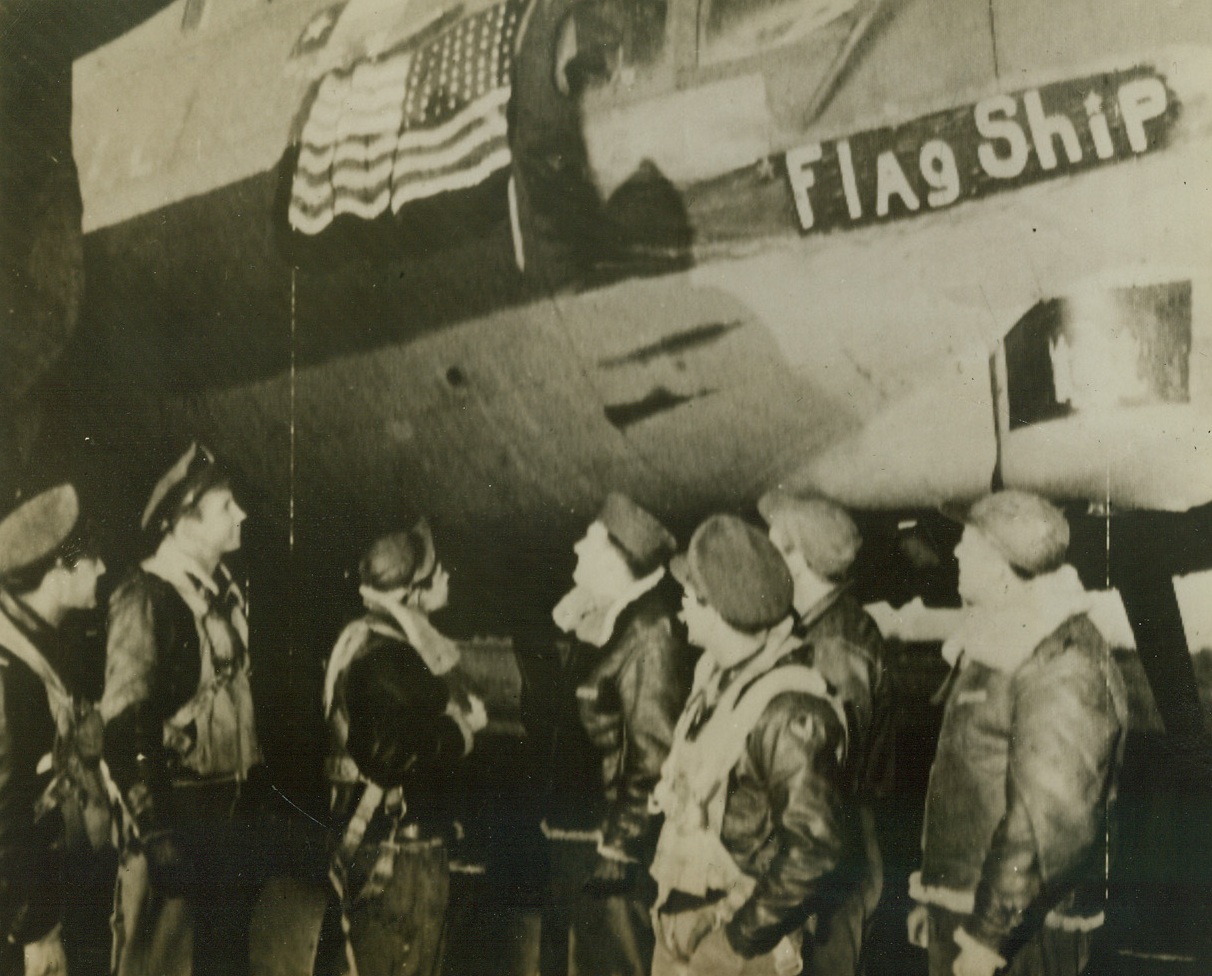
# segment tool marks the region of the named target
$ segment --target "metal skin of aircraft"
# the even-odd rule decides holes
[[[371,535],[424,512],[471,584],[521,586],[504,611],[560,584],[569,546],[608,489],[626,490],[681,531],[711,509],[744,508],[769,486],[823,492],[861,510],[926,508],[1003,484],[1163,519],[1115,522],[1120,562],[1153,566],[1160,580],[1208,566],[1203,507],[1212,498],[1209,276],[1212,14],[1207,5],[963,0],[608,3],[520,2],[180,0],[74,65],[74,149],[82,188],[86,300],[68,384],[87,395],[88,430],[118,523],[160,466],[196,436],[239,470],[274,541],[306,567],[305,586],[337,589]],[[409,67],[492,15],[501,57],[515,52],[507,153],[486,124],[479,183],[419,200],[397,171],[412,137],[393,115],[386,178],[368,119],[399,96]],[[1107,559],[1094,527],[1096,573]]]
[[[0,144],[5,148],[0,157],[0,246],[4,258],[0,280],[0,401],[11,410],[62,353],[76,327],[82,288],[80,234],[81,203],[70,138],[72,60],[119,36],[165,4],[165,0],[114,0],[105,4],[75,4],[68,0],[4,0],[0,5]]]
[[[776,41],[696,36],[695,2],[670,3],[658,42],[580,99],[585,158],[605,214],[640,172],[655,173],[685,214],[680,261],[622,263],[551,285],[526,259],[526,219],[498,220],[449,246],[428,249],[406,206],[397,219],[422,245],[386,244],[347,215],[303,248],[281,214],[292,146],[317,77],[382,51],[434,19],[437,3],[179,2],[75,65],[74,145],[83,188],[87,293],[94,341],[119,393],[152,389],[157,408],[134,413],[167,438],[196,434],[234,462],[282,520],[330,507],[397,518],[401,505],[451,527],[525,526],[566,537],[612,486],[675,519],[745,504],[770,485],[825,492],[856,508],[910,508],[983,491],[997,471],[1002,483],[1137,508],[1181,511],[1212,499],[1206,305],[1209,115],[1212,19],[1200,4],[1153,5],[902,0],[882,4],[838,71],[861,7],[800,4],[826,23]],[[1036,397],[1025,422],[1010,419],[1040,348],[1069,389]],[[1016,376],[1003,339],[1034,334]],[[803,113],[832,71],[832,95],[813,119]],[[1047,302],[1068,311],[1015,328]],[[491,205],[501,211],[509,194],[496,182]]]
[[[359,550],[372,535],[425,513],[479,611],[471,627],[515,630],[518,607],[548,606],[569,571],[569,546],[609,489],[624,489],[683,533],[711,509],[744,508],[770,486],[824,492],[859,510],[907,510],[980,493],[994,482],[1153,515],[1114,521],[1125,542],[1106,555],[1101,521],[1089,529],[1091,574],[1102,582],[1112,561],[1157,583],[1208,565],[1205,505],[1212,497],[1209,325],[1212,9],[1193,0],[1169,4],[962,0],[603,3],[413,0],[179,0],[73,64],[72,143],[83,203],[83,300],[74,342],[56,370],[35,359],[13,372],[34,389],[26,401],[58,398],[69,421],[46,408],[41,440],[87,458],[94,502],[116,529],[134,523],[147,484],[194,437],[235,467],[255,503],[252,537],[270,568],[262,594],[280,588],[295,635],[318,634],[306,658],[322,656]],[[482,128],[474,180],[456,167],[427,199],[398,174],[414,135],[400,103],[413,66],[456,73],[468,24],[486,31]],[[381,178],[373,122],[389,106],[389,177]],[[423,79],[430,102],[455,93],[445,76]]]

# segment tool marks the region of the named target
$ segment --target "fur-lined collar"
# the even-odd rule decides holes
[[[610,605],[602,606],[599,596],[580,586],[575,586],[557,605],[552,614],[553,620],[562,631],[575,634],[580,640],[595,647],[602,647],[612,638],[618,618],[627,607],[656,586],[665,575],[665,569],[661,567],[630,585]]]
[[[1029,658],[1040,643],[1071,617],[1089,611],[1091,595],[1084,589],[1074,568],[1066,564],[1054,572],[1036,577],[1026,584],[1016,598],[1007,603],[992,607],[970,607],[957,629],[943,645],[943,657],[954,666],[963,658],[1006,673],[1014,673]]]

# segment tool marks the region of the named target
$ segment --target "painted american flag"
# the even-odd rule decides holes
[[[291,227],[305,234],[316,235],[342,213],[369,220],[390,209],[396,214],[409,202],[476,185],[510,164],[506,119],[515,38],[527,0],[505,0],[441,29],[422,44],[407,43],[376,58],[364,58],[322,77],[302,128],[288,214]]]

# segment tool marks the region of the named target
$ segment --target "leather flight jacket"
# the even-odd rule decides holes
[[[812,651],[796,645],[789,624],[773,632],[767,647],[776,663],[751,671],[743,664],[719,680],[719,701],[710,705],[703,661],[664,775],[656,793],[656,803],[667,816],[652,871],[661,888],[661,911],[679,912],[712,902],[720,903],[728,941],[738,954],[750,958],[772,952],[784,938],[800,931],[809,916],[823,909],[831,897],[831,874],[858,837],[844,782],[846,731],[843,704],[830,694],[822,676],[808,665]],[[719,717],[720,744],[714,743],[713,720]],[[691,742],[691,755],[683,754],[685,741]],[[734,739],[731,754],[722,743]]]
[[[800,654],[819,671],[845,705],[847,715],[848,745],[847,779],[850,788],[862,799],[878,799],[891,793],[893,786],[894,734],[890,680],[886,670],[883,639],[877,626],[855,597],[849,585],[844,584],[828,594],[799,618],[792,633],[808,647]]]
[[[576,689],[582,726],[601,755],[602,779],[607,806],[601,825],[601,847],[631,860],[650,863],[659,823],[649,811],[649,800],[672,742],[675,725],[688,695],[693,673],[693,653],[686,642],[684,627],[677,617],[677,604],[671,579],[667,576],[637,598],[619,614],[609,641],[600,649],[578,646],[577,653],[600,654],[592,671]]]
[[[1025,926],[1047,913],[1047,924],[1068,929],[1090,929],[1101,923],[1101,884],[1109,810],[1115,796],[1115,779],[1127,728],[1126,696],[1122,678],[1101,634],[1084,613],[1067,618],[1016,670],[1006,671],[963,658],[952,675],[936,757],[931,774],[925,814],[922,870],[913,880],[914,897],[972,917],[963,924],[968,933],[1004,955]]]

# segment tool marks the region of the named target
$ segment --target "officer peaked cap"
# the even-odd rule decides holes
[[[161,534],[167,533],[180,515],[209,490],[226,483],[227,475],[217,463],[212,452],[204,445],[194,442],[159,480],[154,487],[140,519],[140,526],[144,531],[154,528]]]

